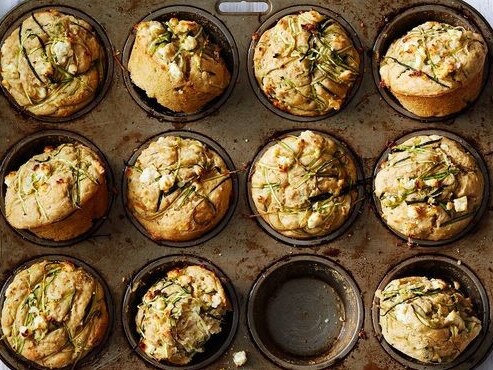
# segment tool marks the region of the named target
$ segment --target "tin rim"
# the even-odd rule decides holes
[[[236,334],[239,323],[240,310],[237,293],[231,281],[223,271],[207,259],[198,256],[186,254],[172,254],[152,261],[143,266],[132,278],[128,284],[123,297],[121,309],[121,316],[123,328],[128,342],[133,351],[144,361],[158,368],[166,370],[197,370],[212,364],[225,353],[230,346]],[[199,265],[211,271],[219,278],[231,304],[231,310],[225,316],[224,330],[209,339],[206,343],[204,352],[195,355],[190,364],[186,365],[173,365],[169,363],[155,360],[143,352],[138,345],[140,338],[135,327],[135,319],[137,307],[147,290],[170,270],[174,268],[188,266],[191,265]],[[211,355],[206,353],[212,351]]]
[[[360,291],[357,284],[347,271],[340,265],[327,258],[315,255],[303,254],[299,254],[292,256],[287,256],[275,261],[264,269],[258,276],[249,291],[246,311],[247,319],[247,326],[251,337],[256,346],[266,358],[275,364],[285,369],[300,370],[311,370],[324,369],[341,360],[348,355],[355,346],[359,338],[359,333],[363,326],[364,320],[364,307]],[[334,274],[337,278],[340,288],[337,292],[341,297],[344,304],[346,318],[340,332],[339,336],[346,335],[348,339],[344,347],[337,353],[317,363],[311,357],[299,357],[304,363],[294,363],[287,358],[282,358],[276,353],[275,349],[271,348],[263,341],[262,336],[256,328],[256,323],[255,310],[258,305],[262,305],[264,302],[257,302],[258,298],[263,287],[275,273],[284,269],[291,269],[294,264],[313,265],[314,270],[320,269],[324,268]],[[348,312],[347,307],[348,301],[354,304],[352,311]],[[324,281],[337,291],[337,287],[331,285],[329,281]],[[353,320],[346,319],[350,313]],[[350,328],[346,326],[349,321],[351,321]],[[288,279],[294,276],[287,276]]]
[[[91,237],[102,225],[108,216],[112,206],[114,195],[114,179],[111,167],[107,159],[100,149],[92,142],[88,139],[74,132],[63,130],[41,130],[22,139],[16,143],[9,149],[1,160],[0,169],[0,207],[3,218],[8,226],[25,240],[44,247],[66,247],[83,241]],[[12,170],[16,169],[34,155],[42,153],[43,149],[46,145],[59,145],[64,143],[79,143],[84,145],[91,149],[98,157],[103,165],[105,172],[106,185],[108,193],[108,203],[104,214],[101,218],[93,220],[93,224],[87,231],[76,237],[71,239],[60,241],[56,241],[39,237],[27,229],[18,229],[9,224],[7,219],[5,209],[5,197],[7,188],[4,180],[7,174]]]
[[[111,333],[113,333],[115,312],[112,296],[109,288],[106,282],[101,275],[96,269],[84,262],[74,257],[61,254],[47,254],[27,260],[16,267],[4,282],[0,291],[0,308],[4,308],[5,294],[8,287],[12,282],[16,274],[38,262],[41,262],[45,260],[62,262],[67,261],[83,269],[96,279],[101,285],[104,291],[105,297],[105,301],[108,313],[108,325],[105,334],[100,343],[77,362],[77,365],[87,366],[96,364],[100,357],[99,354],[106,346]],[[11,369],[19,369],[19,362],[26,370],[31,368],[43,370],[49,369],[26,359],[13,351],[5,340],[0,340],[0,359],[6,363]],[[74,363],[59,369],[62,370],[69,370],[74,368]],[[0,326],[0,333],[2,331]]]
[[[144,90],[137,87],[132,81],[127,67],[135,39],[135,33],[133,29],[130,32],[123,47],[122,56],[122,70],[123,80],[127,90],[134,100],[142,109],[155,118],[165,121],[180,123],[186,123],[198,120],[210,115],[220,108],[230,97],[238,79],[239,71],[239,56],[236,43],[232,35],[223,22],[212,14],[202,9],[192,6],[184,6],[168,6],[154,11],[143,18],[139,22],[155,20],[164,20],[174,16],[182,18],[189,18],[198,23],[205,28],[207,33],[221,49],[221,55],[226,64],[231,75],[229,84],[222,94],[206,104],[199,112],[187,114],[175,112],[162,106],[154,99],[149,98]]]
[[[341,226],[330,233],[326,235],[305,239],[298,239],[286,236],[277,231],[267,222],[261,217],[255,217],[257,224],[269,235],[275,239],[285,244],[296,247],[310,247],[317,246],[328,243],[342,236],[351,226],[361,212],[364,203],[366,199],[366,186],[364,173],[360,158],[355,153],[348,145],[347,143],[329,133],[319,130],[310,129],[310,131],[323,136],[334,141],[340,148],[343,148],[350,159],[354,164],[356,168],[356,181],[362,184],[355,189],[357,192],[357,198],[353,203],[349,214]],[[261,157],[276,141],[281,139],[290,135],[298,135],[304,131],[306,131],[302,129],[277,132],[258,150],[249,167],[246,184],[246,191],[249,208],[253,215],[258,213],[252,196],[251,187],[251,179],[254,173],[255,165]]]
[[[122,198],[123,204],[127,217],[138,230],[143,235],[157,244],[163,246],[180,248],[196,246],[205,242],[215,237],[222,232],[229,223],[235,211],[239,197],[239,181],[233,161],[225,149],[212,139],[202,134],[193,131],[175,130],[170,130],[154,135],[141,144],[132,154],[126,163],[122,175]],[[227,168],[230,172],[230,178],[232,182],[232,192],[229,206],[227,211],[220,221],[211,229],[195,239],[184,241],[155,240],[133,214],[128,204],[128,183],[126,173],[127,169],[135,163],[142,152],[146,148],[160,137],[166,137],[169,136],[176,136],[189,139],[194,139],[204,144],[218,154],[224,162]]]
[[[461,137],[449,131],[432,129],[433,130],[417,130],[409,133],[397,139],[393,144],[398,145],[413,137],[423,135],[439,135],[450,139],[461,145],[475,160],[482,175],[484,180],[483,195],[481,204],[467,226],[459,232],[450,238],[437,241],[411,238],[398,231],[391,228],[384,220],[379,199],[375,194],[375,179],[383,162],[386,161],[391,149],[390,146],[384,150],[380,156],[373,169],[372,193],[373,205],[374,210],[382,224],[390,231],[401,239],[424,247],[437,247],[452,243],[464,237],[474,230],[483,217],[488,207],[490,195],[490,181],[487,166],[481,154],[467,141]]]
[[[314,10],[336,21],[345,31],[352,41],[355,48],[358,51],[360,59],[359,73],[358,77],[351,87],[348,94],[339,110],[333,110],[326,114],[312,117],[306,116],[300,116],[286,112],[274,106],[261,89],[258,84],[255,76],[253,59],[258,40],[252,39],[248,48],[247,61],[247,70],[250,84],[259,101],[267,108],[278,116],[296,122],[312,122],[324,120],[341,112],[346,108],[353,99],[360,87],[363,79],[365,66],[365,55],[363,46],[355,30],[341,15],[326,8],[314,5],[300,5],[298,6],[292,6],[281,10],[268,17],[257,30],[255,33],[260,36],[266,31],[276,25],[279,19],[285,16],[305,11]]]
[[[3,85],[0,84],[0,87],[4,95],[14,109],[22,115],[47,123],[62,123],[75,120],[85,115],[91,111],[103,101],[107,94],[112,82],[114,69],[113,52],[113,47],[104,28],[93,18],[84,12],[71,6],[63,5],[43,5],[39,6],[39,2],[35,1],[28,1],[19,4],[6,14],[1,21],[0,26],[0,45],[2,45],[7,37],[32,13],[50,9],[54,9],[66,14],[82,19],[91,25],[97,37],[104,54],[104,63],[102,63],[104,70],[104,77],[98,86],[96,93],[90,101],[80,109],[70,115],[63,117],[39,116],[28,111],[19,105]]]
[[[488,23],[478,11],[468,4],[463,1],[459,0],[457,7],[453,7],[453,4],[426,4],[408,7],[388,22],[378,34],[373,46],[371,62],[371,66],[374,83],[381,96],[389,106],[402,115],[407,117],[424,123],[441,122],[453,119],[473,107],[480,98],[487,84],[490,72],[490,58],[491,48],[486,35],[492,35],[492,30]],[[485,42],[488,46],[483,72],[481,87],[477,97],[460,110],[454,113],[444,116],[421,117],[407,110],[390,91],[382,86],[379,69],[381,57],[387,52],[388,48],[392,42],[414,27],[423,23],[430,19],[437,20],[456,25],[463,25],[465,28],[481,34]],[[438,19],[436,13],[440,14]],[[408,22],[412,24],[407,26]],[[468,14],[464,13],[466,10]]]
[[[441,278],[450,283],[455,280],[460,283],[460,291],[472,300],[482,324],[481,332],[473,341],[456,359],[449,363],[425,364],[406,355],[394,348],[383,338],[379,321],[379,299],[374,295],[372,306],[372,323],[378,340],[388,355],[406,367],[421,370],[445,370],[453,368],[460,370],[464,370],[473,368],[481,363],[489,353],[493,342],[493,337],[488,336],[491,326],[490,310],[488,296],[482,283],[472,270],[461,262],[447,256],[436,254],[423,254],[406,259],[390,269],[380,282],[376,290],[383,290],[391,280],[407,276],[423,276]]]

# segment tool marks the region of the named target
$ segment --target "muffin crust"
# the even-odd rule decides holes
[[[1,46],[1,58],[0,63],[2,80],[2,84],[18,104],[29,112],[37,116],[63,117],[68,116],[78,111],[92,101],[99,85],[103,78],[103,70],[104,54],[98,39],[91,25],[81,19],[51,9],[32,14],[23,21],[20,27],[14,30]]]
[[[100,283],[86,271],[66,261],[45,261],[34,263],[34,264],[16,274],[7,289],[5,300],[2,310],[1,323],[2,331],[9,346],[19,355],[42,366],[49,368],[60,368],[75,364],[101,342],[108,328],[109,320],[104,291]]]
[[[358,194],[354,186],[357,180],[356,166],[347,154],[347,149],[338,145],[331,139],[310,131],[304,131],[298,136],[285,136],[267,149],[254,165],[251,181],[251,195],[258,213],[270,226],[283,235],[298,239],[304,239],[323,236],[332,232],[342,225],[349,215]]]
[[[128,208],[151,236],[154,240],[185,241],[195,239],[207,232],[219,223],[226,213],[230,205],[232,197],[232,182],[230,178],[230,172],[223,160],[217,153],[198,140],[183,138],[175,136],[160,137],[143,150],[133,166],[127,167],[126,175],[128,183]]]
[[[453,238],[468,225],[481,204],[483,196],[484,178],[474,158],[456,141],[437,135],[427,136],[423,135],[414,137],[399,145],[392,147],[390,153],[379,169],[375,179],[375,195],[379,200],[383,218],[389,227],[409,237],[424,240],[441,240]]]
[[[336,21],[312,10],[307,12],[285,16],[278,21],[276,25],[262,34],[255,49],[253,61],[255,75],[260,88],[276,107],[289,113],[300,116],[320,116],[340,109],[359,74],[360,57],[351,40],[344,30]]]

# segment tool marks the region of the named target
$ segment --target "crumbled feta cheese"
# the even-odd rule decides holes
[[[403,185],[405,189],[410,190],[414,189],[416,185],[416,179],[408,179],[404,181]]]
[[[314,228],[318,226],[323,223],[323,219],[321,214],[317,212],[313,212],[308,219],[307,223],[307,227],[310,229]]]
[[[247,361],[246,352],[244,351],[240,351],[233,354],[233,361],[236,366],[239,367],[243,366],[246,362]]]
[[[163,175],[162,176],[159,180],[159,189],[165,192],[166,192],[174,185],[175,181],[175,177],[171,174],[168,173]]]
[[[24,336],[27,335],[28,329],[26,326],[20,326],[19,329],[19,333]]]
[[[52,51],[55,56],[57,63],[57,64],[62,65],[66,63],[68,57],[72,55],[72,51],[71,46],[69,42],[64,40],[59,40],[61,41],[56,41],[52,46]]]
[[[188,51],[190,51],[196,48],[197,46],[197,41],[194,37],[190,36],[187,36],[184,41],[182,45],[182,48]]]
[[[221,296],[219,293],[217,293],[212,296],[212,301],[211,306],[212,308],[216,308],[220,305],[222,301]]]
[[[42,316],[38,315],[33,320],[33,326],[34,330],[41,328],[44,328],[46,324],[46,322]]]
[[[139,178],[139,181],[142,183],[149,183],[153,181],[160,176],[159,172],[154,168],[150,167],[145,167],[147,168],[144,168]]]
[[[292,165],[293,161],[293,159],[282,155],[280,156],[279,156],[277,161],[281,170],[286,170]]]
[[[437,187],[439,184],[439,180],[437,179],[429,179],[424,181],[425,185],[432,187]]]
[[[463,212],[467,210],[468,206],[467,196],[462,196],[464,197],[458,198],[453,200],[454,208],[456,212]]]
[[[183,74],[179,66],[174,62],[169,64],[169,72],[171,77],[176,80],[181,80],[179,79],[183,78]]]

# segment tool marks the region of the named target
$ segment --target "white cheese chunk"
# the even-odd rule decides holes
[[[462,196],[464,197],[458,198],[453,200],[454,208],[456,212],[463,212],[467,210],[468,206],[467,196]]]
[[[233,354],[233,361],[236,366],[239,367],[243,366],[246,362],[247,361],[246,352],[244,351],[240,351]]]

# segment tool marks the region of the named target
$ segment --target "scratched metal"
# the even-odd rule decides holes
[[[253,33],[269,15],[223,15],[215,10],[216,1],[109,0],[38,0],[35,5],[54,4],[71,5],[89,14],[102,24],[116,49],[121,50],[133,25],[152,11],[167,5],[194,5],[209,11],[224,22],[235,38],[240,55],[240,76],[231,97],[216,113],[184,127],[204,134],[216,140],[228,151],[238,169],[250,161],[259,147],[276,132],[291,129],[310,128],[324,130],[344,140],[362,157],[366,174],[370,173],[377,158],[388,142],[412,130],[421,129],[445,128],[467,139],[484,155],[489,169],[493,170],[493,90],[491,74],[482,94],[473,107],[455,118],[441,123],[421,123],[399,114],[381,98],[373,81],[368,53],[362,84],[355,96],[343,111],[323,121],[311,123],[296,123],[278,117],[259,102],[249,83],[246,70],[247,50]],[[438,248],[410,248],[382,225],[367,201],[362,213],[343,236],[329,244],[318,247],[298,249],[280,243],[269,236],[250,218],[246,199],[244,172],[240,177],[240,201],[230,224],[216,237],[199,246],[188,248],[182,251],[210,259],[227,274],[234,284],[240,298],[241,316],[239,329],[232,347],[210,369],[233,368],[232,355],[235,351],[246,350],[248,354],[246,369],[266,369],[275,368],[255,347],[249,337],[245,317],[246,298],[253,282],[262,269],[277,259],[290,254],[307,253],[328,256],[350,271],[361,290],[365,307],[364,331],[355,348],[336,368],[373,370],[402,368],[379,344],[372,326],[370,313],[375,288],[389,269],[406,258],[424,253],[440,253],[461,261],[475,272],[486,288],[489,300],[493,302],[493,229],[492,206],[472,233],[453,244]],[[133,150],[152,135],[177,127],[150,117],[132,100],[123,83],[121,72],[115,62],[114,80],[107,95],[95,109],[74,121],[61,124],[42,123],[17,113],[4,97],[0,97],[0,154],[26,135],[42,129],[63,128],[82,134],[99,146],[108,158],[118,184],[124,165],[123,161],[131,156]],[[76,245],[64,248],[60,252],[80,259],[97,269],[109,284],[116,307],[116,320],[110,340],[97,361],[85,369],[143,369],[147,366],[131,349],[123,334],[120,318],[120,304],[128,279],[150,260],[182,250],[157,245],[141,234],[126,217],[119,194],[107,219],[97,235]],[[379,29],[385,24],[385,18],[410,2],[406,0],[339,0],[313,1],[307,0],[303,3],[324,6],[342,15],[356,31],[366,51],[370,51]],[[37,246],[21,239],[2,219],[0,245],[0,280],[6,279],[12,269],[27,259],[46,253],[57,253],[53,249]],[[285,7],[299,4],[298,0],[271,0],[273,13]],[[437,0],[432,2],[462,7],[458,1]],[[492,36],[488,33],[489,50],[493,50]],[[491,323],[488,327],[488,336],[492,337]]]

